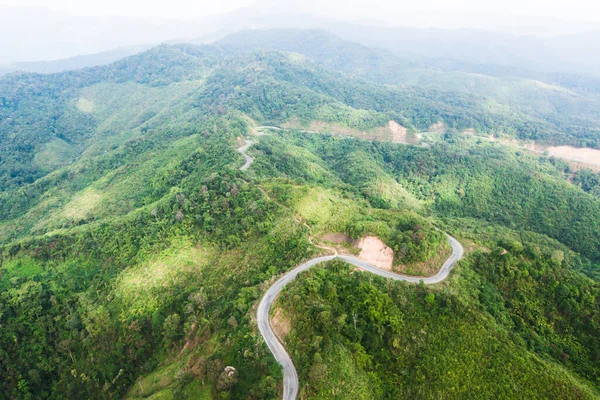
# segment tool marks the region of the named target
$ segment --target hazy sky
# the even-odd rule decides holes
[[[0,65],[21,61],[53,60],[81,54],[95,53],[129,45],[199,39],[230,32],[235,28],[243,29],[282,25],[326,28],[337,20],[357,20],[376,27],[389,26],[454,29],[459,28],[472,28],[504,32],[519,35],[532,35],[546,37],[600,30],[600,0],[354,0],[105,0],[0,0]],[[224,18],[211,17],[217,14],[224,14],[240,8],[245,8]],[[321,18],[305,18],[308,13]],[[128,18],[113,18],[120,15]]]
[[[356,19],[360,18],[377,19],[384,19],[391,23],[396,19],[399,25],[414,25],[414,22],[427,23],[429,18],[431,23],[442,22],[445,17],[456,19],[463,17],[465,24],[474,15],[494,15],[504,17],[513,15],[556,18],[572,21],[600,21],[600,1],[588,0],[504,0],[399,0],[313,0],[291,1],[262,0],[258,2],[265,7],[287,10],[291,9],[311,12],[317,14]],[[117,15],[190,19],[212,14],[225,12],[254,3],[255,0],[124,0],[0,0],[0,5],[45,7],[66,11],[80,15]],[[416,19],[420,21],[409,21]]]

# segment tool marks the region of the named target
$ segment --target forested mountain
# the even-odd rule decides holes
[[[297,52],[306,56],[328,69],[339,71],[380,84],[391,84],[407,87],[428,88],[450,93],[457,97],[476,96],[472,101],[484,103],[488,113],[508,115],[526,114],[554,127],[546,126],[544,130],[568,131],[581,130],[576,135],[597,137],[597,129],[600,119],[600,87],[597,79],[589,77],[511,70],[499,65],[482,65],[460,64],[450,61],[411,61],[409,54],[402,58],[389,51],[370,48],[342,40],[323,30],[280,29],[260,31],[244,31],[219,41],[214,44],[229,51],[245,52],[249,49],[268,49]],[[583,142],[592,146],[596,145],[593,140]]]
[[[321,31],[256,31],[232,36],[211,45],[162,45],[109,65],[47,75],[18,73],[0,79],[0,398],[151,398],[259,399],[280,397],[282,372],[256,328],[256,308],[264,291],[283,273],[323,251],[329,234],[342,235],[347,251],[355,253],[354,241],[368,235],[378,236],[393,252],[395,267],[418,273],[442,259],[447,249],[442,230],[456,236],[468,252],[446,281],[434,287],[375,279],[337,260],[302,274],[280,295],[275,311],[284,341],[298,370],[303,398],[548,398],[591,399],[600,397],[600,177],[590,170],[572,171],[568,163],[489,138],[522,139],[600,148],[597,94],[529,81],[451,73],[405,61],[390,53],[346,42]],[[240,171],[242,137],[255,141],[249,152],[255,161],[248,171]]]
[[[81,55],[58,60],[30,62],[19,62],[0,67],[0,75],[12,72],[20,71],[25,72],[42,73],[47,74],[79,69],[87,67],[93,67],[112,63],[124,58],[147,50],[155,46],[147,45],[138,45],[134,46],[128,46],[93,54]]]
[[[417,58],[448,60],[470,64],[484,64],[551,73],[559,73],[598,77],[600,73],[597,56],[599,43],[598,38],[600,34],[596,26],[589,28],[587,32],[582,33],[544,37],[515,35],[503,32],[492,32],[482,29],[418,29],[406,27],[393,27],[346,24],[340,24],[331,28],[332,32],[345,38],[365,45],[385,48],[399,55],[410,54]]]

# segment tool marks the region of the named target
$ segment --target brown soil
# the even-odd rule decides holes
[[[388,124],[388,128],[390,131],[392,135],[392,141],[396,143],[407,143],[407,129],[396,122],[392,120],[390,120]]]
[[[549,147],[544,151],[547,151],[550,156],[552,156],[577,162],[594,165],[600,167],[600,150],[588,148],[577,148],[569,146],[560,146],[558,147]]]
[[[460,241],[463,247],[465,252],[468,253],[472,252],[476,250],[481,250],[488,253],[492,251],[488,248],[482,245],[476,244],[473,240],[462,238],[460,238]]]
[[[289,319],[284,316],[280,308],[278,308],[275,313],[271,319],[271,325],[275,333],[280,340],[285,340],[285,339],[289,333],[291,328],[291,324]]]
[[[246,144],[245,140],[242,137],[237,137],[235,140],[236,149],[237,148],[244,146]]]
[[[588,148],[579,148],[568,146],[561,146],[555,147],[535,144],[534,151],[538,153],[546,153],[550,156],[559,158],[568,163],[573,173],[582,169],[590,169],[596,172],[600,172],[600,150]]]
[[[191,328],[191,332],[188,339],[186,341],[180,353],[180,354],[183,353],[186,349],[196,347],[194,346],[198,344],[191,340],[196,338],[197,325],[196,323],[192,323]]]
[[[250,134],[254,136],[263,136],[264,134],[264,132],[257,130],[254,128],[250,128]]]
[[[475,136],[480,139],[489,140],[493,142],[498,142],[502,144],[524,149],[537,153],[546,153],[550,156],[559,158],[568,163],[573,172],[586,168],[600,173],[600,150],[588,148],[578,148],[570,146],[551,146],[543,145],[530,141],[527,142],[512,138],[499,138],[493,135],[488,138],[479,136]],[[463,133],[470,135],[471,130],[468,130]]]
[[[393,250],[377,237],[373,236],[367,236],[359,240],[357,247],[361,249],[358,258],[369,263],[370,264],[384,270],[391,271],[392,269],[394,255]]]
[[[306,125],[295,119],[292,119],[282,124],[282,127],[302,130],[311,133],[327,133],[335,135],[341,135],[357,137],[363,139],[368,140],[391,141],[397,143],[418,144],[419,140],[417,136],[409,134],[406,128],[394,121],[389,121],[386,126],[382,126],[367,130],[362,130],[345,126],[335,123],[330,123],[323,121],[313,121]]]
[[[522,148],[527,150],[534,151],[536,150],[536,146],[534,141],[522,141],[518,139],[514,138],[505,138],[507,137],[497,138],[493,136],[492,135],[493,140],[491,141],[497,141],[502,144],[515,147]]]
[[[291,119],[281,125],[283,128],[287,128],[303,130],[307,132],[322,133],[328,133],[340,135],[360,136],[366,133],[358,129],[355,129],[335,123],[330,123],[323,121],[311,121],[309,125],[303,124],[298,120]]]

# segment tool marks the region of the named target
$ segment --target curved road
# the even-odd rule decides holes
[[[249,140],[245,139],[244,138],[245,143],[246,144],[236,150],[245,157],[245,164],[241,167],[240,168],[241,171],[245,171],[250,167],[254,160],[254,159],[245,152],[255,143]]]
[[[446,279],[456,262],[462,258],[464,250],[461,244],[453,237],[447,235],[452,248],[452,253],[435,276],[421,278],[397,274],[377,268],[355,257],[347,255],[336,255],[316,257],[297,266],[287,273],[273,284],[267,291],[260,302],[257,312],[257,321],[260,332],[276,360],[282,365],[284,374],[284,385],[283,400],[296,400],[299,388],[299,380],[292,359],[276,336],[270,325],[269,316],[271,307],[278,295],[288,283],[295,279],[298,274],[320,263],[330,261],[337,258],[374,274],[390,279],[415,283],[422,281],[426,284],[436,284]],[[247,170],[254,160],[244,152],[254,143],[246,139],[246,145],[237,150],[246,157],[246,163],[240,170]]]

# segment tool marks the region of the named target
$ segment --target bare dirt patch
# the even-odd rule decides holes
[[[600,150],[589,148],[580,148],[569,146],[550,146],[537,143],[534,141],[524,141],[516,138],[504,137],[498,137],[494,135],[487,137],[478,136],[474,136],[479,139],[488,140],[492,142],[497,142],[503,145],[524,149],[539,154],[544,153],[548,155],[562,160],[568,163],[573,172],[586,168],[600,173]],[[471,135],[472,130],[468,129],[464,134]]]
[[[387,128],[391,134],[391,138],[392,142],[396,143],[400,143],[418,145],[421,138],[419,134],[412,133],[408,131],[409,130],[391,119],[388,123]]]
[[[491,252],[491,250],[485,246],[475,243],[473,240],[464,238],[460,238],[460,243],[461,243],[463,247],[465,252],[468,253],[472,252],[476,250],[480,250],[487,253]]]
[[[578,148],[570,146],[549,146],[535,143],[533,151],[537,153],[543,153],[553,157],[558,158],[568,163],[573,173],[582,169],[590,169],[596,172],[600,172],[600,150],[589,148]]]
[[[388,123],[388,129],[391,131],[392,135],[392,141],[396,143],[406,143],[407,141],[407,129],[396,122],[392,120],[391,119]]]
[[[235,147],[238,148],[244,146],[246,143],[244,139],[245,138],[239,137],[238,136],[235,140]]]
[[[600,167],[600,150],[588,148],[577,148],[569,146],[559,146],[557,147],[549,147],[545,149],[549,155],[555,157],[593,165]]]
[[[312,121],[308,124],[304,124],[299,120],[295,119],[291,119],[281,125],[284,128],[296,129],[311,133],[328,133],[333,134],[354,136],[361,135],[366,132],[364,132],[358,129],[352,128],[336,123],[332,123],[324,121]]]
[[[290,320],[283,315],[282,311],[279,307],[275,312],[271,319],[271,325],[274,331],[280,340],[284,340],[289,333],[291,328],[291,324]]]
[[[514,147],[521,148],[532,151],[536,151],[536,145],[534,141],[526,141],[520,140],[516,138],[504,137],[498,137],[493,135],[488,139],[493,142],[497,142],[506,146],[510,146]],[[477,137],[480,138],[482,137]]]
[[[63,216],[68,219],[76,221],[80,221],[89,217],[98,204],[102,201],[102,194],[94,189],[93,188],[89,188],[75,195],[65,207],[63,212]]]
[[[387,125],[377,127],[367,130],[363,130],[349,127],[336,123],[331,123],[323,121],[313,121],[306,125],[295,119],[292,119],[281,125],[284,128],[298,129],[310,133],[327,133],[336,135],[357,137],[363,139],[368,140],[391,141],[397,143],[418,144],[419,141],[417,136],[409,133],[406,128],[394,121],[389,121]]]
[[[369,263],[370,264],[384,270],[391,271],[392,269],[394,254],[393,250],[389,247],[380,239],[374,236],[366,236],[357,242],[357,247],[361,250],[358,256],[358,258]]]
[[[316,238],[321,245],[317,245],[317,247],[323,248],[338,254],[346,254],[357,255],[361,251],[356,246],[356,242],[346,235],[342,233],[326,233]]]
[[[80,97],[77,102],[76,106],[78,110],[84,113],[92,113],[94,110],[94,102],[91,100],[87,99],[83,97]]]
[[[253,128],[250,129],[250,134],[254,136],[263,136],[265,133],[261,131],[257,130]]]

